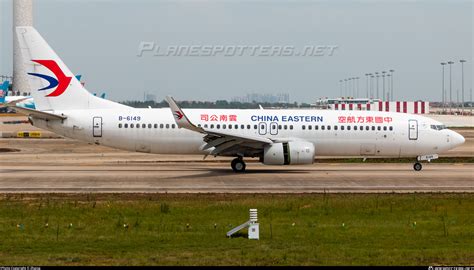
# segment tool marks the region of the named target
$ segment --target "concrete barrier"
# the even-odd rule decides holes
[[[29,138],[27,137],[36,138],[40,138],[42,137],[42,133],[39,131],[19,131],[21,132],[17,132],[17,137],[20,138]]]
[[[51,139],[64,138],[61,136],[50,132],[32,131],[27,131],[11,132],[7,132],[3,131],[5,132],[0,132],[0,138],[34,138]]]

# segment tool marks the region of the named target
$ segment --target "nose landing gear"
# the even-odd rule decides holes
[[[420,171],[422,168],[422,164],[418,162],[416,162],[413,167],[415,171]]]
[[[417,157],[417,161],[414,165],[413,167],[415,171],[418,171],[422,170],[422,164],[418,161],[425,161],[432,162],[430,161],[438,158],[438,155],[436,154],[428,154],[430,155],[425,155],[419,156]]]
[[[240,157],[239,157],[232,160],[231,165],[232,168],[234,172],[238,172],[240,173],[245,172],[246,166],[246,165],[242,158]]]

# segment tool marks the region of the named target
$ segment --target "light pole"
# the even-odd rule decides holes
[[[342,97],[345,96],[347,91],[347,79],[344,79],[344,95],[340,97]]]
[[[375,72],[376,82],[376,96],[378,100],[379,98],[379,73],[377,72]]]
[[[444,72],[444,68],[447,63],[443,62],[441,63],[442,67],[442,103],[443,113],[445,110],[445,106],[446,108],[445,104],[446,100],[445,89],[444,77],[445,79]]]
[[[356,77],[357,85],[356,92],[356,96],[358,99],[359,95],[359,81],[360,77]]]
[[[355,78],[353,77],[351,77],[351,97],[354,98],[355,80]]]
[[[351,78],[352,83],[351,96],[351,98],[354,98],[355,94],[356,80],[356,78],[354,77]]]
[[[346,97],[347,99],[350,95],[351,89],[352,86],[351,85],[351,78],[347,78],[348,82],[348,88],[347,90]]]
[[[341,98],[342,96],[342,84],[343,80],[339,80],[340,95]]]
[[[394,98],[393,82],[393,76],[394,76],[393,74],[395,70],[392,69],[388,71],[390,71],[390,85],[391,83],[390,89],[391,93],[390,96],[393,102]]]
[[[369,75],[370,75],[370,98],[373,99],[374,97],[373,84],[373,80],[374,76],[371,72]]]
[[[462,115],[464,115],[464,71],[463,66],[466,61],[467,60],[460,60],[462,71],[462,95],[461,93],[462,97],[461,99],[462,105]]]
[[[450,78],[449,83],[450,81],[449,96],[449,110],[451,115],[452,109],[452,64],[455,62],[451,61],[446,62],[449,64],[450,72]]]
[[[345,78],[347,79],[344,79],[345,84],[344,88],[345,86],[344,93],[344,97],[347,97],[347,84],[349,83],[349,79]]]
[[[392,101],[393,99],[391,92],[390,83],[391,79],[391,75],[389,73],[386,75],[387,79],[387,91],[388,101]]]
[[[369,81],[368,83],[369,77],[368,78],[369,74],[367,73],[365,73],[366,81],[366,98],[369,98]]]
[[[382,71],[382,80],[383,82],[382,87],[383,85],[382,89],[383,93],[382,98],[382,100],[386,100],[385,91],[385,75],[386,71]]]

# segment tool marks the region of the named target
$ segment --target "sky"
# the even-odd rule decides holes
[[[86,88],[92,92],[106,92],[108,98],[118,101],[143,99],[144,92],[154,93],[159,101],[167,95],[172,95],[179,100],[220,100],[252,93],[289,93],[291,101],[310,103],[321,97],[334,97],[340,94],[340,79],[359,77],[359,92],[365,96],[366,86],[365,74],[393,70],[394,98],[400,100],[441,101],[442,77],[441,62],[452,61],[452,94],[455,101],[457,91],[461,89],[461,70],[460,59],[465,59],[464,74],[465,96],[468,101],[472,82],[474,1],[446,0],[405,1],[375,0],[290,1],[272,0],[251,1],[247,0],[123,0],[107,1],[85,0],[34,0],[34,25],[51,46],[75,74],[81,74]],[[274,46],[289,46],[296,52],[301,52],[305,46],[336,46],[332,54],[305,56],[300,55],[272,56],[246,53],[242,55],[226,56],[220,53],[213,56],[155,56],[147,50],[139,57],[139,47],[143,41],[165,49],[169,46]],[[0,0],[0,74],[12,75],[12,0]],[[446,88],[449,92],[449,68],[446,68]]]

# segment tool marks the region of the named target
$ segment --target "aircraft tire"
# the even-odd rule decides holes
[[[236,172],[240,173],[245,172],[246,166],[245,162],[240,158],[236,158],[231,162],[231,166],[234,172]]]
[[[415,171],[421,171],[422,169],[422,164],[418,162],[416,162],[413,167]]]

